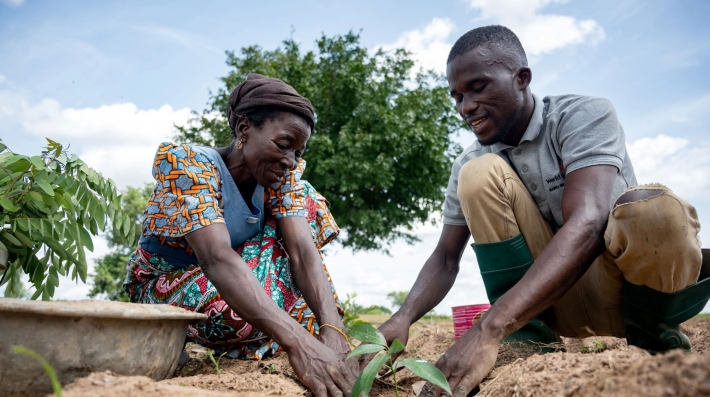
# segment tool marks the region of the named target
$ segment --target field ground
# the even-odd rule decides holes
[[[662,355],[652,356],[640,349],[626,345],[625,340],[609,337],[589,338],[582,340],[567,340],[558,352],[541,355],[528,348],[516,349],[506,345],[502,345],[495,368],[481,386],[478,396],[540,396],[544,397],[599,396],[710,396],[710,316],[695,317],[682,326],[693,343],[693,353],[672,352]],[[276,395],[289,396],[307,396],[311,394],[296,379],[285,355],[260,362],[224,359],[220,360],[221,374],[217,374],[203,347],[190,343],[187,348],[191,356],[187,364],[170,379],[158,383],[144,377],[122,377],[107,373],[95,373],[86,378],[79,379],[64,388],[64,397],[90,397],[147,396],[151,397],[240,396]],[[452,320],[435,319],[418,322],[413,328],[404,357],[421,357],[433,363],[454,342]],[[420,379],[404,369],[398,375],[401,396],[412,396],[421,386]],[[395,393],[390,378],[375,382],[371,396],[393,397]],[[377,324],[387,320],[387,315],[365,315],[362,320]]]

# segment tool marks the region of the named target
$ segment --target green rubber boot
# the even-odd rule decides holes
[[[691,344],[687,336],[681,332],[679,325],[698,314],[705,306],[710,298],[710,278],[706,278],[680,291],[672,293],[664,293],[645,286],[640,286],[625,281],[623,293],[623,313],[626,332],[627,343],[647,350],[652,353],[658,353],[677,348],[689,351],[691,350]]]
[[[488,298],[491,304],[495,303],[498,299],[518,282],[534,262],[531,254],[521,233],[511,239],[499,242],[471,245],[476,255]],[[503,342],[522,342],[528,344],[548,344],[561,342],[560,338],[539,318],[535,318],[520,329],[505,338]],[[542,348],[543,352],[555,350],[550,348]]]

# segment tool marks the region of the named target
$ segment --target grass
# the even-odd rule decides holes
[[[60,382],[59,382],[54,369],[42,356],[30,349],[17,345],[13,345],[12,349],[15,353],[22,354],[29,356],[33,358],[39,362],[44,368],[51,381],[53,390],[56,397],[61,397],[62,393],[62,388]]]
[[[710,318],[710,313],[701,313],[695,316],[698,318]]]

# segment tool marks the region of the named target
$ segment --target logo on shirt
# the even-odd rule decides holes
[[[557,174],[551,178],[546,178],[545,181],[547,183],[548,187],[548,191],[552,192],[552,191],[563,188],[564,186],[564,181],[565,179],[562,173]],[[564,168],[562,165],[561,170]],[[555,185],[553,186],[548,186],[550,185]]]

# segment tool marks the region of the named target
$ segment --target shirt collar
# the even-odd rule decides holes
[[[540,98],[537,95],[533,94],[534,104],[534,111],[527,128],[521,139],[520,143],[533,140],[538,137],[543,124],[543,111],[544,105]],[[491,153],[497,153],[507,149],[514,147],[497,141],[497,143],[490,145]]]

